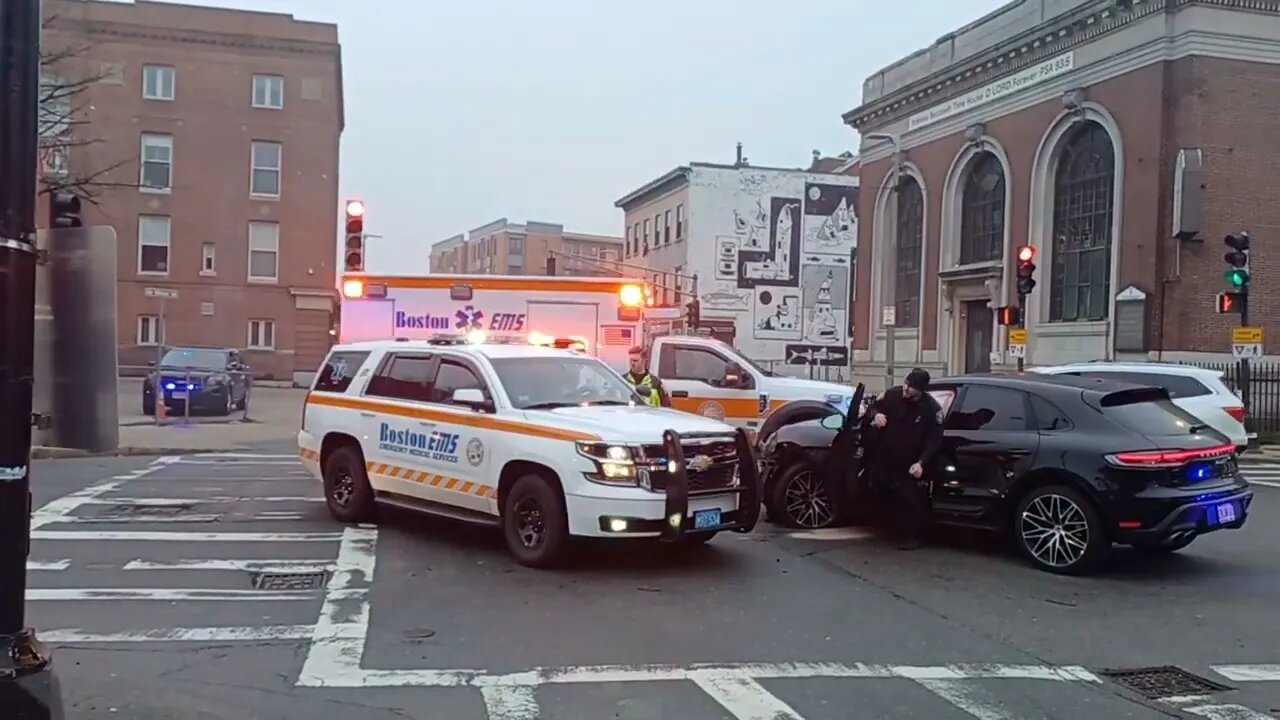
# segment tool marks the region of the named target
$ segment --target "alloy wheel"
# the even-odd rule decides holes
[[[542,509],[537,500],[531,497],[525,497],[517,502],[514,509],[517,526],[517,534],[523,546],[530,549],[537,548],[542,542],[546,535]]]
[[[347,468],[341,468],[335,474],[331,494],[334,503],[344,509],[349,507],[355,492],[356,483],[353,474]]]
[[[1084,511],[1071,499],[1059,494],[1046,494],[1037,497],[1030,502],[1019,518],[1019,533],[1028,552],[1039,562],[1055,568],[1066,568],[1080,561],[1088,550],[1091,538],[1088,521]]]
[[[787,486],[785,493],[785,509],[787,514],[800,528],[820,528],[829,525],[835,518],[834,504],[824,484],[810,471],[806,470],[796,474]]]

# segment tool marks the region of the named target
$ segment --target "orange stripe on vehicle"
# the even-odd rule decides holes
[[[459,480],[455,478],[449,478],[444,488],[448,490],[452,490],[459,484]]]
[[[464,482],[459,490],[463,493],[471,494],[474,487],[474,483],[470,482]]]
[[[443,476],[436,475],[431,478],[430,484],[433,486],[438,487],[447,479]]]
[[[479,486],[475,494],[483,498],[489,496],[490,492],[490,488],[487,486]]]
[[[420,407],[408,407],[396,404],[321,392],[315,392],[312,400],[314,404],[346,409],[379,413],[399,417],[418,419],[556,440],[573,441],[600,440],[598,436],[592,434],[558,429],[521,422],[501,419],[474,413],[451,412]]]
[[[617,293],[624,284],[639,284],[635,282],[615,279],[574,279],[547,277],[488,277],[436,275],[427,277],[391,276],[373,276],[357,274],[346,277],[363,280],[366,285],[384,285],[389,288],[420,289],[446,289],[462,284],[476,290],[510,290],[540,292],[579,293]]]

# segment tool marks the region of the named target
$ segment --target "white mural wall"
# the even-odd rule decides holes
[[[736,346],[752,360],[781,362],[791,365],[847,366],[849,362],[850,290],[856,259],[858,178],[847,176],[749,168],[695,167],[691,167],[689,270],[698,274],[702,316],[709,320],[733,320]]]

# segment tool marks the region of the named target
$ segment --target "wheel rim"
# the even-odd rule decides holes
[[[833,504],[824,484],[817,479],[812,471],[804,471],[796,474],[788,485],[785,494],[785,510],[799,527],[810,528],[822,527],[833,521],[835,513]]]
[[[541,506],[535,499],[527,497],[517,502],[514,509],[517,535],[522,545],[528,549],[535,549],[542,543],[545,536],[545,525]]]
[[[355,491],[355,479],[353,474],[348,468],[341,468],[335,473],[331,495],[335,504],[344,508],[349,506]]]
[[[1061,568],[1073,565],[1083,557],[1089,546],[1090,532],[1087,518],[1082,508],[1070,498],[1056,494],[1046,494],[1033,499],[1021,514],[1019,521],[1019,530],[1023,544],[1034,558],[1045,565]]]

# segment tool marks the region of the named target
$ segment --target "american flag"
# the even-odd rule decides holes
[[[606,346],[620,346],[624,345],[629,346],[633,344],[634,340],[634,328],[627,326],[604,326],[602,329],[602,344]]]

